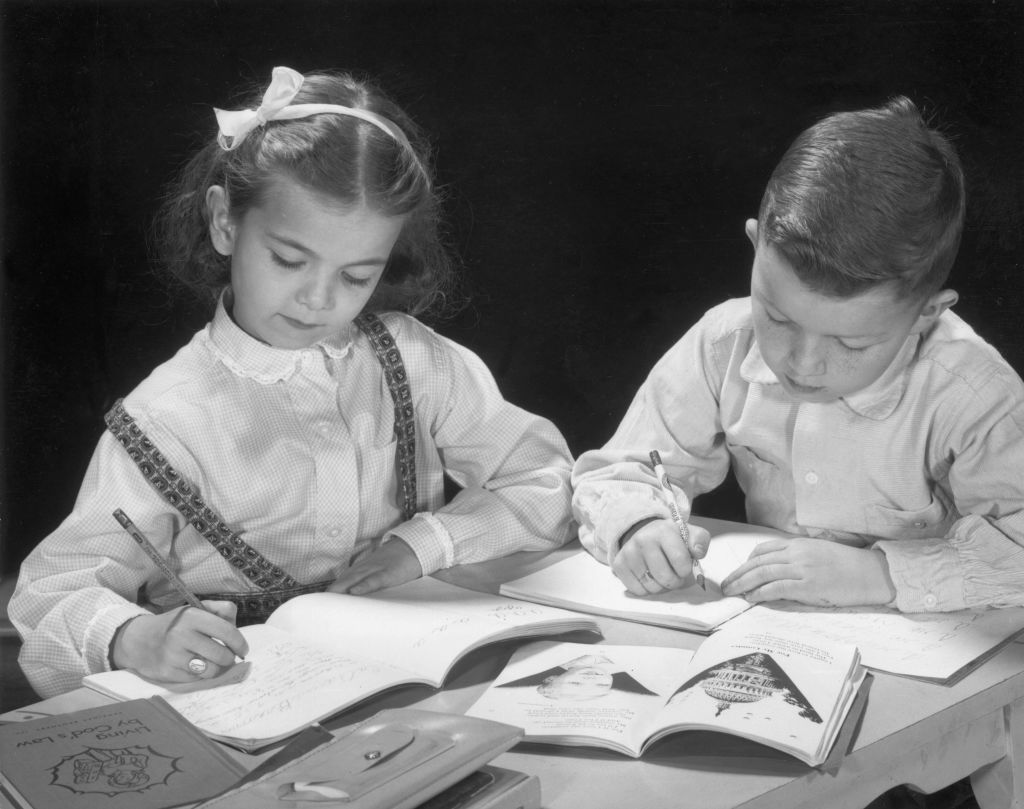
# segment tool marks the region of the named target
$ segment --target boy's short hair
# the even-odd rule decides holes
[[[943,287],[959,248],[965,208],[963,171],[954,148],[946,137],[927,125],[914,103],[905,97],[896,97],[880,108],[833,114],[799,134],[775,168],[762,198],[758,218],[758,240],[776,248],[808,287],[821,294],[841,298],[852,297],[881,284],[891,283],[898,299],[924,298]]]

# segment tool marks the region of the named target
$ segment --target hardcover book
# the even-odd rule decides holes
[[[13,804],[24,809],[108,809],[113,806],[156,809],[196,803],[234,785],[245,773],[245,769],[159,697],[117,703],[56,716],[8,724],[0,726],[0,783]]]

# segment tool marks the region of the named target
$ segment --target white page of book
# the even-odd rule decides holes
[[[551,620],[566,621],[566,630],[582,627],[579,616],[566,611],[465,589],[430,578],[424,578],[368,596],[342,596],[330,593],[316,593],[295,598],[278,608],[267,624],[286,630],[302,641],[315,644],[329,650],[383,662],[416,674],[423,681],[439,685],[453,662],[471,648],[493,640],[527,635],[529,626]],[[582,619],[594,627],[592,619]]]
[[[255,625],[244,629],[251,651],[248,661],[252,664],[244,681],[220,686],[215,689],[163,695],[172,706],[208,734],[243,739],[268,739],[280,736],[338,711],[339,707],[357,702],[382,688],[410,681],[408,673],[387,665],[324,651],[294,641],[285,633],[267,626]]]
[[[1024,607],[945,613],[922,613],[906,614],[884,608],[818,608],[786,602],[758,605],[728,622],[729,631],[769,631],[858,645],[864,666],[892,673],[929,679],[945,679],[989,652],[1024,627]]]
[[[593,740],[602,740],[612,747],[637,754],[649,729],[646,724],[656,717],[673,690],[682,682],[694,652],[684,649],[638,646],[600,645],[547,641],[536,641],[518,649],[493,684],[468,711],[468,715],[510,723],[524,728],[526,736],[572,744],[593,744]]]
[[[502,586],[502,593],[526,598],[539,597],[546,602],[575,606],[586,611],[626,617],[635,614],[649,620],[662,617],[669,626],[674,619],[684,619],[702,627],[714,627],[749,608],[748,602],[739,597],[723,597],[719,583],[745,560],[756,545],[775,536],[765,534],[745,533],[728,533],[713,537],[707,555],[701,562],[707,582],[707,591],[694,586],[653,596],[634,596],[607,566],[585,551],[581,551],[547,567]]]

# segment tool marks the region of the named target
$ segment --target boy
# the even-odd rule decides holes
[[[958,248],[964,215],[963,173],[950,142],[926,125],[912,102],[900,97],[880,108],[832,115],[801,134],[775,168],[755,220],[745,223],[754,251],[750,298],[728,301],[712,309],[656,364],[606,447],[583,454],[573,468],[574,508],[583,544],[637,594],[661,592],[691,583],[691,556],[672,521],[647,458],[650,450],[659,450],[685,519],[691,499],[720,485],[731,465],[746,498],[747,520],[795,535],[763,543],[722,585],[725,595],[743,595],[753,602],[786,599],[817,605],[888,605],[910,612],[1024,604],[1024,387],[1014,369],[950,310],[958,295],[944,286]],[[706,551],[708,534],[691,525],[691,547],[696,558]]]

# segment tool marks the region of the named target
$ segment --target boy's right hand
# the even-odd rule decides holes
[[[691,554],[684,543],[674,522],[668,519],[656,519],[644,525],[629,538],[612,561],[611,567],[616,576],[624,583],[629,591],[636,595],[648,595],[689,586],[694,583]],[[710,540],[710,534],[702,527],[688,524],[691,546],[697,559],[706,555]]]
[[[186,606],[165,613],[143,615],[129,621],[117,635],[111,657],[115,666],[120,669],[130,669],[142,676],[160,682],[190,682],[214,677],[235,664],[236,657],[245,657],[248,651],[247,641],[234,625],[236,609],[234,603],[221,601],[203,601],[209,612]],[[189,669],[189,662],[195,658],[207,661],[206,669],[198,675]]]

